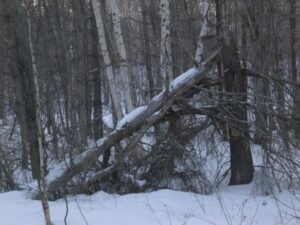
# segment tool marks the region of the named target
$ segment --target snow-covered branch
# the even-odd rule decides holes
[[[82,159],[75,162],[73,166],[55,174],[50,173],[48,176],[49,188],[49,192],[56,193],[60,191],[68,182],[71,179],[77,174],[91,167],[96,161],[105,151],[129,136],[138,131],[145,126],[149,127],[161,120],[171,107],[176,99],[177,98],[185,94],[197,84],[203,83],[208,72],[220,50],[218,49],[204,62],[196,68],[192,68],[179,76],[172,82],[173,86],[169,91],[164,90],[150,101],[148,105],[133,111],[122,120],[120,122],[116,129],[101,139],[97,141],[97,147],[91,150],[84,152]]]

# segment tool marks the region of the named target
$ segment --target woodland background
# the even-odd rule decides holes
[[[6,191],[22,188],[36,178],[39,182],[41,195],[54,200],[68,193],[93,193],[100,190],[115,193],[137,192],[162,188],[191,191],[209,194],[216,187],[223,184],[245,184],[255,181],[263,194],[270,194],[274,189],[299,188],[300,94],[300,40],[300,2],[296,0],[151,0],[114,0],[110,1],[100,0],[0,0],[0,11],[0,191]],[[189,79],[175,78],[191,68],[195,68],[183,74]]]

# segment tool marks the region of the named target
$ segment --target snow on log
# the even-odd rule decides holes
[[[57,167],[57,170],[51,171],[46,178],[49,183],[49,188],[48,190],[50,194],[62,193],[67,184],[74,176],[87,169],[93,166],[96,161],[105,151],[129,136],[138,131],[143,127],[147,126],[147,127],[151,126],[161,120],[171,107],[177,97],[179,97],[187,93],[194,85],[199,84],[204,81],[208,72],[220,50],[218,48],[209,58],[196,68],[191,69],[177,77],[172,83],[172,88],[169,90],[164,90],[150,101],[148,105],[140,107],[125,116],[119,123],[116,129],[101,139],[97,141],[97,146],[86,151],[76,158],[81,159],[75,161],[73,165],[68,168],[63,163]]]

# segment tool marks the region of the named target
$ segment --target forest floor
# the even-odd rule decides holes
[[[181,192],[169,190],[160,190],[154,192],[122,195],[108,194],[103,192],[99,192],[90,196],[84,195],[68,196],[68,202],[69,212],[67,218],[67,225],[167,225],[205,225],[209,224],[222,225],[239,225],[243,224],[274,225],[278,224],[293,225],[300,224],[300,191],[292,192],[288,191],[284,191],[275,195],[263,196],[255,194],[255,185],[232,186],[224,187],[210,195],[202,195],[186,192]],[[22,191],[15,191],[0,194],[0,225],[44,225],[43,215],[41,204],[38,200],[32,200],[30,192]],[[54,202],[50,202],[50,208],[53,225],[64,225],[64,219],[66,211],[66,203],[62,198]]]

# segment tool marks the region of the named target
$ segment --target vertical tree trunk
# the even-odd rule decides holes
[[[208,16],[209,4],[208,0],[204,0],[203,5],[203,10],[202,15],[203,15],[201,27],[199,38],[197,45],[197,48],[195,58],[196,63],[199,64],[204,60],[204,55],[203,57],[204,49],[204,36],[207,35],[208,31]]]
[[[47,124],[47,128],[49,133],[52,137],[53,151],[54,157],[57,161],[59,159],[59,155],[58,138],[56,123],[55,118],[55,110],[53,109],[52,98],[51,98],[52,96],[50,88],[50,79],[48,79],[48,80],[45,85],[46,85],[46,110]],[[50,77],[50,74],[48,74],[47,77]]]
[[[38,79],[38,74],[36,62],[36,58],[34,50],[32,37],[31,30],[31,23],[30,19],[29,12],[26,13],[28,13],[27,17],[28,35],[28,39],[31,57],[34,87],[35,107],[35,119],[37,126],[38,151],[39,159],[39,166],[40,168],[38,180],[40,196],[41,196],[42,205],[44,213],[46,225],[52,225],[50,215],[49,205],[48,201],[47,190],[47,186],[45,178],[44,169],[44,159],[43,155],[44,155],[42,139],[41,117],[40,112],[41,112],[40,99]],[[31,9],[26,9],[29,10]]]
[[[6,58],[2,56],[1,53],[0,54],[0,120],[6,119],[5,118],[5,106],[4,102],[5,88],[4,69],[4,60],[2,59]],[[0,47],[0,53],[1,52],[4,52],[3,48],[2,50],[0,45]],[[0,22],[0,26],[2,26],[1,24]],[[1,30],[0,32],[1,34]]]
[[[23,36],[28,37],[28,31],[24,9],[21,4],[18,0],[15,4],[10,5],[12,12],[13,17],[11,17],[12,26],[13,33],[12,33],[14,45],[12,50],[14,53],[12,62],[9,69],[12,71],[14,81],[17,85],[19,94],[19,98],[18,98],[21,108],[19,113],[24,113],[24,118],[19,117],[19,121],[22,129],[22,127],[24,128],[22,132],[26,140],[22,139],[22,141],[24,144],[23,151],[24,149],[24,160],[26,160],[25,156],[27,148],[26,149],[27,145],[29,150],[31,169],[33,179],[38,179],[39,169],[38,143],[36,134],[37,128],[35,118],[35,102],[33,90],[32,74],[30,69],[31,65],[28,42],[28,40]],[[27,127],[25,129],[23,125]],[[24,162],[24,168],[26,163]],[[25,121],[24,123],[20,121]]]
[[[45,92],[46,92],[45,96],[46,114],[46,126],[49,133],[49,134],[52,138],[51,142],[53,147],[53,154],[55,159],[59,161],[60,155],[60,154],[58,142],[58,129],[56,120],[55,115],[56,112],[55,107],[55,88],[52,86],[56,87],[55,80],[54,71],[52,67],[46,69]],[[44,59],[47,64],[51,63],[50,53],[48,44],[43,49],[41,58],[42,57]],[[39,10],[43,10],[41,9],[46,6],[42,4],[41,3]],[[52,37],[54,37],[53,34]]]
[[[15,89],[16,89],[15,93],[16,97],[15,110],[14,110],[18,121],[20,126],[21,137],[22,145],[22,158],[21,163],[24,170],[28,169],[28,158],[30,150],[29,146],[28,125],[26,120],[24,104],[25,104],[21,91],[22,89],[20,81],[18,79],[14,79],[15,83]]]
[[[231,115],[227,115],[229,131],[230,155],[231,174],[230,183],[231,185],[242,184],[246,184],[252,182],[254,170],[249,138],[249,133],[247,113],[246,103],[247,101],[247,78],[246,74],[242,72],[236,44],[232,33],[229,33],[225,38],[222,51],[225,72],[224,75],[224,79],[226,100],[229,105],[229,111]]]
[[[99,5],[97,0],[91,0],[94,13],[96,20],[98,35],[101,53],[103,54],[103,58],[105,66],[106,73],[108,80],[111,95],[112,103],[116,111],[117,115],[117,119],[119,120],[123,117],[123,113],[122,110],[117,91],[117,88],[115,83],[113,70],[109,53],[107,45],[107,43],[105,35],[105,31],[103,21],[100,12]]]
[[[221,46],[223,41],[223,25],[224,21],[223,12],[223,7],[224,1],[220,0],[215,0],[216,20],[216,32],[218,44],[219,45]],[[224,75],[222,54],[218,54],[220,55],[217,58],[217,76],[219,84],[218,88],[216,89],[219,91],[219,95],[218,95],[220,103],[221,102],[223,102],[223,93],[224,83],[223,85],[224,79]],[[228,131],[227,126],[225,121],[220,120],[218,123],[222,136],[223,139],[226,140],[228,139]]]
[[[100,59],[98,49],[99,49],[99,45],[97,35],[97,27],[94,12],[93,14],[91,3],[90,4],[90,19],[88,23],[90,32],[89,35],[89,68],[93,81],[93,115],[94,119],[93,123],[94,139],[97,140],[103,137],[103,130],[102,109],[102,87],[101,89],[102,81],[103,77],[100,68]],[[97,46],[97,48],[94,47]]]
[[[292,82],[295,84],[299,84],[300,80],[298,76],[297,60],[296,49],[296,25],[297,25],[296,21],[297,5],[296,6],[297,0],[290,0],[290,50],[291,64]],[[293,107],[293,114],[298,118],[299,118],[300,108],[300,92],[299,88],[295,85],[292,91],[293,99],[294,100]],[[298,139],[300,139],[300,125],[298,122],[295,127],[295,133]]]
[[[145,61],[146,65],[147,76],[148,84],[148,94],[151,99],[154,95],[154,82],[152,72],[152,63],[151,54],[150,39],[148,29],[148,23],[147,16],[148,14],[146,6],[144,0],[140,0],[141,4],[142,16],[143,36],[144,52]]]
[[[123,39],[122,29],[121,28],[120,13],[118,5],[116,1],[117,0],[111,0],[107,2],[109,2],[112,10],[112,16],[114,35],[116,40],[116,44],[120,59],[121,63],[120,67],[121,71],[121,74],[125,91],[125,97],[127,113],[131,112],[134,108],[132,98],[132,96],[130,84],[130,75],[129,64]]]
[[[170,0],[160,0],[160,4],[161,26],[161,30],[160,61],[160,74],[164,83],[164,86],[168,89],[169,82],[173,79],[172,64],[172,59],[171,42],[171,38],[170,33],[171,35],[170,18]]]
[[[74,47],[72,47],[73,57],[74,83],[77,88],[73,88],[73,97],[76,96],[73,100],[76,107],[76,112],[78,119],[79,136],[80,140],[80,144],[87,144],[87,138],[90,132],[90,105],[89,82],[89,77],[87,57],[87,32],[86,21],[87,19],[85,7],[86,6],[85,1],[79,0],[72,0],[73,31],[72,38],[74,38]]]
[[[4,77],[5,67],[5,62],[7,57],[5,56],[5,52],[7,52],[8,40],[9,40],[7,35],[8,31],[8,26],[10,21],[9,19],[9,15],[6,9],[7,9],[7,0],[1,0],[0,3],[0,35],[3,41],[0,44],[0,120],[5,118],[5,108],[4,99],[5,81]]]

